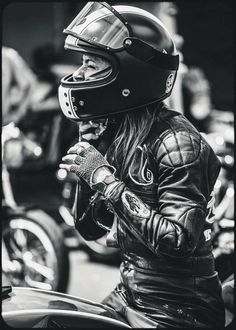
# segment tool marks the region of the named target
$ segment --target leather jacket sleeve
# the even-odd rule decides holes
[[[169,256],[178,257],[185,257],[192,254],[196,248],[199,242],[200,236],[202,237],[207,215],[207,204],[220,168],[218,159],[207,143],[200,136],[192,136],[187,132],[172,132],[161,139],[156,144],[154,155],[157,177],[158,206],[155,210],[146,204],[121,181],[106,197],[106,203],[120,219],[127,228],[145,245],[154,253],[161,253]],[[211,161],[215,162],[214,166],[208,166]]]
[[[96,224],[96,219],[97,215],[97,211],[102,204],[105,204],[100,202],[101,198],[100,194],[94,192],[86,183],[81,180],[79,180],[77,184],[74,204],[72,212],[75,220],[75,227],[83,238],[87,240],[95,240],[105,235],[108,232]],[[112,217],[112,214],[107,214],[107,210],[105,208],[104,212],[98,214],[103,214],[104,218],[107,217]]]
[[[104,203],[104,199],[101,194],[97,193],[93,190],[82,180],[78,179],[76,190],[75,199],[72,212],[74,217],[75,223],[75,227],[83,238],[86,240],[95,240],[103,236],[107,233],[107,230],[99,225],[103,223],[106,227],[111,227],[113,222],[114,216],[111,212],[108,211],[106,206]],[[116,131],[116,121],[110,125],[103,134],[98,144],[94,140],[93,145],[103,154],[105,154],[113,138]]]

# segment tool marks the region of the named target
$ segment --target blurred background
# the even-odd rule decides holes
[[[58,290],[100,302],[115,286],[119,279],[119,250],[104,247],[105,238],[95,242],[86,243],[74,230],[71,211],[75,192],[76,177],[58,169],[58,165],[66,150],[78,139],[78,129],[76,124],[65,119],[61,112],[57,96],[57,89],[61,78],[77,68],[77,59],[73,52],[64,51],[64,38],[63,31],[85,4],[84,2],[34,2],[11,3],[5,6],[2,13],[2,91],[3,201],[4,210],[3,231],[3,273],[11,284]],[[166,101],[174,109],[183,113],[204,135],[212,145],[223,164],[222,171],[216,183],[217,203],[217,216],[214,245],[218,266],[223,281],[232,271],[234,208],[233,197],[234,193],[233,176],[234,156],[233,152],[234,140],[234,94],[233,89],[234,81],[233,48],[234,44],[233,29],[233,10],[231,1],[216,1],[142,2],[123,2],[122,3],[137,6],[149,11],[162,20],[174,39],[181,56],[181,63],[178,77],[172,96]],[[121,2],[108,2],[113,5]]]

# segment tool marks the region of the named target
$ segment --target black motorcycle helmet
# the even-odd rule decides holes
[[[179,63],[179,57],[176,52],[176,48],[170,35],[160,20],[150,13],[142,9],[126,5],[112,6],[104,2],[89,2],[63,32],[67,34],[65,42],[65,48],[75,51],[99,56],[110,62],[112,70],[108,71],[103,77],[86,81],[73,81],[72,74],[62,78],[59,90],[59,101],[63,112],[66,117],[73,120],[89,120],[111,116],[123,112],[137,109],[149,104],[163,100],[170,95],[175,81]]]

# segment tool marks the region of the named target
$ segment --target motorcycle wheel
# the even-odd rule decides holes
[[[80,236],[82,242],[83,248],[88,254],[91,261],[108,263],[109,264],[119,264],[120,262],[120,251],[118,248],[108,247],[106,244],[106,235],[94,241],[87,241],[85,240]]]
[[[2,249],[6,254],[2,261],[2,269],[3,273],[12,286],[28,286],[37,288],[62,292],[66,292],[69,276],[69,260],[68,251],[64,243],[64,239],[63,234],[60,228],[50,216],[41,210],[30,210],[24,215],[15,215],[8,219],[6,224],[3,229],[2,236]]]

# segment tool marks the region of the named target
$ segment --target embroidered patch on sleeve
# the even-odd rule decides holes
[[[215,220],[215,198],[214,191],[212,191],[212,193],[210,195],[211,199],[209,201],[207,205],[207,213],[206,222],[210,223],[211,225]]]
[[[142,218],[149,218],[151,213],[150,210],[136,195],[129,191],[124,191],[122,194],[121,198],[123,203],[126,208],[131,214]]]

